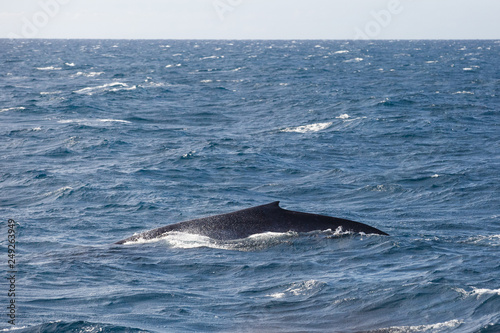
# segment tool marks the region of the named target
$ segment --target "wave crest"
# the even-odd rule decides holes
[[[327,122],[323,123],[318,123],[306,125],[299,126],[297,127],[293,127],[282,129],[281,132],[291,132],[300,133],[317,132],[328,128],[334,123],[330,122]]]

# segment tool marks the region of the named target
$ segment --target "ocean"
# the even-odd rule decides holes
[[[5,40],[0,40],[0,201],[2,276],[0,330],[20,332],[369,332],[373,333],[442,332],[500,333],[500,42],[488,40],[448,41],[404,41],[54,40]],[[177,222],[243,209],[276,201],[286,209],[356,220],[387,232],[390,236],[327,232],[257,234],[241,240],[219,241],[196,235],[173,233],[154,241],[117,245],[113,243],[139,232]]]

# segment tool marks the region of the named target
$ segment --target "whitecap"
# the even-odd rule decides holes
[[[336,54],[342,54],[349,53],[349,51],[347,50],[340,50],[333,53]]]
[[[165,83],[161,82],[154,82],[153,79],[154,78],[148,77],[144,80],[144,84],[140,84],[139,87],[144,87],[142,88],[149,87],[164,87],[165,85]]]
[[[338,119],[347,119],[351,117],[347,114],[342,114],[336,117]]]
[[[354,122],[360,120],[368,118],[365,116],[353,118],[352,119],[349,115],[348,118],[340,118],[338,119],[343,119],[344,121],[344,123]]]
[[[200,58],[200,60],[213,59],[219,59],[219,56],[215,56],[215,55],[213,56],[209,56]],[[222,55],[221,57],[223,57]]]
[[[97,125],[101,123],[119,123],[130,124],[131,122],[129,121],[117,119],[66,119],[64,120],[59,120],[58,123],[63,124],[75,123],[80,124],[91,126],[93,126]]]
[[[330,122],[325,122],[327,123],[318,123],[306,125],[295,127],[286,128],[281,130],[281,132],[293,132],[298,133],[317,132],[328,128],[334,123]]]
[[[357,57],[355,58],[344,61],[347,63],[354,62],[360,62],[364,60],[363,58]]]
[[[73,190],[73,188],[69,186],[65,186],[53,191],[51,191],[44,194],[44,197],[53,196],[59,197],[65,193],[65,192]]]
[[[315,294],[322,290],[326,283],[319,281],[311,279],[311,280],[293,283],[284,291],[266,295],[267,296],[272,298],[279,299],[287,297],[302,296],[307,296]]]
[[[38,67],[35,69],[40,70],[61,70],[61,68],[59,67],[49,66],[47,67]]]
[[[76,65],[73,63],[65,63],[65,65],[70,67],[74,67]]]
[[[474,288],[473,286],[472,294],[479,296],[477,297],[484,295],[500,295],[500,289],[494,289],[478,288]]]
[[[367,191],[376,192],[381,192],[398,193],[403,192],[406,190],[400,185],[395,184],[391,184],[383,185],[385,184],[380,184],[378,185],[366,185],[366,186],[362,188]]]
[[[185,159],[192,158],[196,152],[196,150],[192,150],[194,151],[191,151],[187,153],[182,155],[182,158]]]
[[[398,333],[429,332],[436,333],[449,331],[449,330],[457,327],[463,323],[463,321],[455,319],[445,322],[439,323],[426,325],[406,326],[401,326],[391,327],[387,329],[375,330],[374,333],[379,332],[385,332],[389,331],[392,333]]]
[[[9,107],[11,108],[6,108],[0,109],[0,112],[14,111],[25,110],[25,107]]]
[[[478,288],[472,287],[472,290],[468,292],[465,290],[461,288],[457,288],[454,290],[461,294],[462,294],[466,297],[475,296],[479,298],[484,295],[500,295],[500,289],[496,289]]]
[[[465,243],[476,244],[482,244],[490,246],[500,246],[500,234],[495,234],[497,235],[480,235],[468,238],[465,242]]]
[[[474,92],[466,91],[458,91],[452,94],[469,94],[474,95]]]
[[[132,123],[129,121],[117,119],[97,119],[97,121],[104,122],[113,122],[128,123]]]
[[[128,86],[128,84],[119,82],[113,82],[111,83],[105,84],[100,86],[88,87],[84,88],[74,91],[74,93],[92,95],[97,92],[105,92],[107,91],[114,92],[126,90],[132,90],[136,89],[136,86]]]
[[[86,73],[82,72],[78,72],[73,76],[81,76],[90,77],[94,77],[104,74],[104,72],[92,72]]]
[[[61,91],[54,91],[52,92],[40,92],[40,95],[50,95],[59,94],[63,92]]]

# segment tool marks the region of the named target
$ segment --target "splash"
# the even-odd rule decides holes
[[[243,239],[228,240],[222,241],[213,239],[207,236],[182,232],[173,231],[165,233],[162,237],[147,240],[142,238],[125,243],[126,245],[131,244],[142,244],[163,242],[172,248],[190,249],[195,248],[208,248],[239,251],[245,252],[261,250],[268,248],[287,242],[291,239],[297,237],[298,234],[294,232],[279,233],[273,232],[268,232],[257,234],[255,234]]]
[[[263,250],[282,244],[289,244],[299,237],[299,235],[310,236],[314,237],[319,236],[328,239],[352,235],[353,233],[349,231],[344,231],[340,225],[336,230],[313,231],[305,233],[298,233],[293,231],[283,232],[265,232],[251,235],[246,238],[227,240],[218,240],[202,235],[176,231],[167,232],[160,237],[152,239],[147,239],[141,238],[124,243],[125,245],[138,244],[161,243],[166,243],[168,247],[184,249],[201,248],[209,248],[226,250],[247,252]]]

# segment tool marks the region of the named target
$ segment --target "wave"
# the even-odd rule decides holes
[[[63,69],[59,67],[49,66],[47,67],[38,67],[35,69],[40,70],[59,70]]]
[[[52,92],[40,92],[40,95],[51,95],[60,94],[63,92],[61,91],[54,91]]]
[[[64,186],[54,191],[48,192],[44,194],[44,197],[56,196],[54,197],[58,198],[62,196],[66,193],[70,192],[74,189],[72,187],[68,186]]]
[[[306,281],[298,282],[290,284],[288,288],[281,292],[278,292],[266,295],[267,296],[276,299],[280,299],[288,297],[305,296],[311,296],[316,294],[320,292],[326,285],[326,283],[320,281],[314,280],[308,280]]]
[[[141,333],[146,333],[150,331],[134,328],[102,323],[94,323],[83,321],[67,322],[59,321],[55,321],[30,327],[25,327],[17,328],[13,331],[20,333],[51,332],[95,332],[110,333],[114,332]]]
[[[360,62],[364,60],[363,58],[358,57],[351,59],[343,61],[346,63],[356,62]]]
[[[6,108],[0,109],[0,114],[1,112],[14,111],[25,110],[25,107],[9,107],[11,108]]]
[[[500,289],[496,289],[478,288],[472,287],[472,290],[468,292],[464,289],[460,288],[457,288],[454,290],[463,295],[466,297],[474,296],[478,298],[485,295],[499,295],[500,297]]]
[[[99,92],[114,92],[126,90],[134,90],[137,88],[136,85],[130,86],[127,85],[129,84],[118,82],[112,82],[114,83],[110,83],[99,86],[92,87],[88,87],[84,88],[74,91],[74,93],[92,95]]]
[[[467,94],[474,95],[474,92],[466,91],[458,91],[452,94],[455,94],[453,95],[458,94]]]
[[[179,63],[177,64],[169,64],[165,66],[165,68],[180,67],[183,65]]]
[[[492,246],[500,246],[500,234],[496,234],[492,235],[481,235],[470,237],[466,240],[462,243],[474,244]]]
[[[326,122],[322,123],[317,123],[306,125],[285,128],[280,130],[280,132],[288,132],[301,133],[316,132],[327,129],[333,125],[333,122]],[[368,118],[366,116],[360,117],[351,118],[351,116],[347,114],[342,114],[334,118],[342,120],[343,122],[338,124],[344,124],[340,127],[336,127],[337,129],[344,128],[349,125],[350,122],[357,124],[359,120]]]
[[[431,324],[427,325],[405,326],[399,326],[367,331],[364,333],[412,333],[423,332],[436,333],[448,331],[452,329],[456,328],[464,322],[461,320],[454,319],[446,322]]]
[[[65,120],[59,120],[58,123],[63,124],[69,124],[73,123],[85,125],[90,126],[98,126],[104,123],[117,123],[130,124],[131,122],[126,120],[116,119],[67,119]]]
[[[317,132],[328,128],[334,123],[330,122],[327,122],[323,123],[318,123],[306,125],[299,126],[297,127],[293,127],[282,129],[281,132],[291,132],[300,133]]]
[[[200,58],[200,60],[213,59],[225,58],[223,57],[225,56],[217,56],[213,55],[215,56],[208,56]]]
[[[78,72],[72,76],[77,76],[94,77],[99,76],[105,73],[103,72],[91,72],[87,73],[81,72]]]

